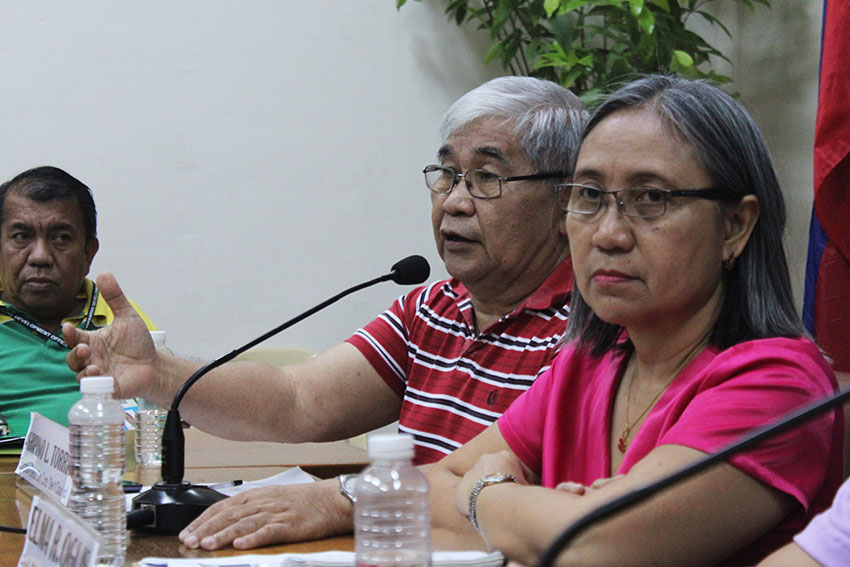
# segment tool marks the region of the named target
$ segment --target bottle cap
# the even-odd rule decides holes
[[[160,330],[150,331],[150,334],[156,348],[163,346],[166,342],[166,331]]]
[[[112,393],[114,390],[114,381],[112,376],[95,376],[93,377],[85,377],[80,380],[80,391],[83,393]]]
[[[413,457],[414,451],[413,437],[405,434],[388,433],[390,434],[373,434],[367,437],[368,454],[370,459],[409,459]]]

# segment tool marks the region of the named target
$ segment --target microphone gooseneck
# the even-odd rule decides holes
[[[244,345],[212,361],[195,372],[179,388],[168,411],[162,441],[162,480],[149,490],[133,498],[133,510],[154,509],[154,526],[145,528],[156,533],[177,534],[208,507],[227,497],[207,487],[192,485],[183,481],[185,462],[185,441],[179,411],[179,405],[189,388],[207,373],[233,359],[240,354],[352,293],[379,283],[390,280],[402,285],[418,284],[424,282],[430,274],[430,268],[426,259],[418,254],[403,259],[393,265],[389,273],[349,288],[293,318]]]
[[[667,487],[680,482],[713,465],[751,447],[766,439],[788,430],[825,412],[834,406],[844,403],[850,396],[850,387],[819,401],[806,405],[773,423],[757,429],[717,452],[707,455],[694,463],[633,491],[625,494],[614,500],[595,509],[571,524],[557,537],[541,555],[537,563],[537,567],[550,567],[563,549],[580,533],[595,523],[633,506]]]

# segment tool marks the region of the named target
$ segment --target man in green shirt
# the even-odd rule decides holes
[[[114,314],[100,297],[95,286],[86,276],[99,245],[96,235],[96,209],[90,189],[76,178],[56,167],[38,167],[24,172],[0,186],[0,411],[8,422],[12,436],[25,435],[32,410],[66,426],[68,409],[79,399],[79,388],[74,374],[64,362],[68,349],[61,337],[61,324],[67,321],[82,329],[98,328],[110,324]],[[136,307],[150,329],[155,328],[143,313]]]

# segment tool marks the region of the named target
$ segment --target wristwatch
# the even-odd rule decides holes
[[[344,474],[338,476],[339,486],[339,492],[349,500],[352,504],[356,504],[355,486],[358,475],[356,474]]]
[[[476,512],[476,505],[479,494],[486,487],[495,484],[507,482],[512,482],[517,483],[517,481],[512,475],[505,473],[492,473],[484,476],[475,483],[469,497],[469,518],[472,525],[476,531],[480,533]]]

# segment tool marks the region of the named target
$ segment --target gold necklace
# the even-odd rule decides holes
[[[626,406],[626,421],[625,426],[618,440],[617,447],[621,454],[625,453],[628,447],[628,439],[632,430],[649,411],[655,404],[663,393],[670,385],[676,377],[696,356],[705,346],[706,340],[698,342],[676,369],[673,374],[669,382],[664,386],[655,394],[650,402],[637,418],[630,423],[630,405],[632,384],[634,383],[638,369],[638,364],[636,358],[634,369],[631,375],[627,393]]]
[[[628,445],[628,439],[632,429],[644,416],[657,401],[669,385],[668,384],[661,388],[655,395],[650,402],[635,420],[630,423],[630,404],[632,384],[634,383],[638,366],[637,361],[635,361],[634,371],[632,372],[627,393],[626,408],[626,421],[625,426],[619,438],[617,447],[622,455],[626,452]]]

